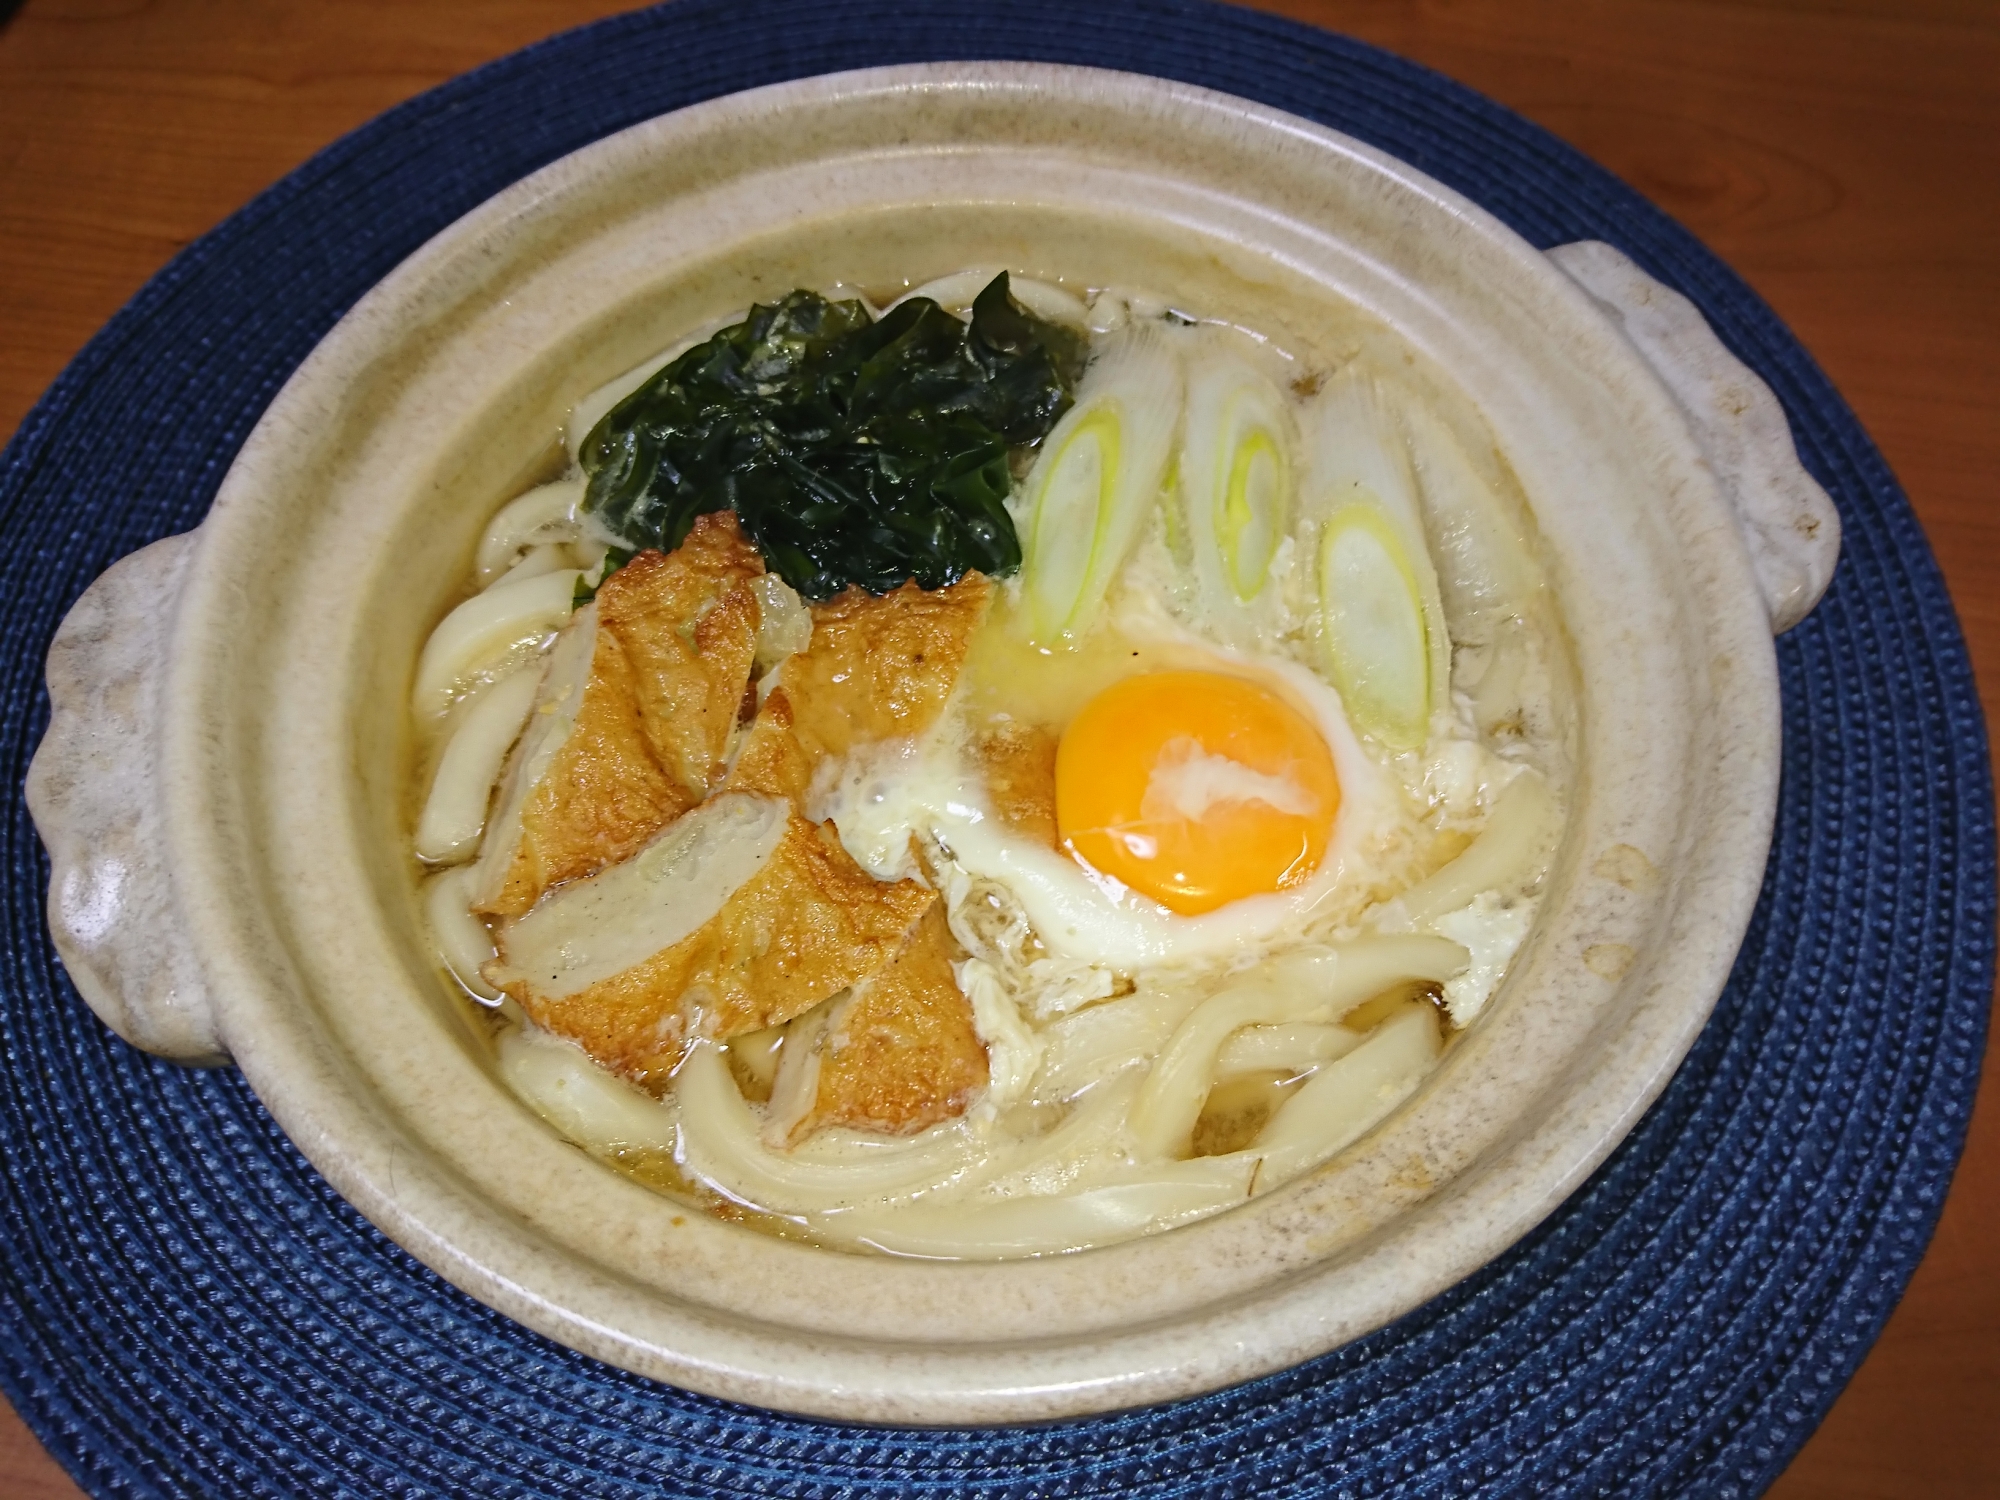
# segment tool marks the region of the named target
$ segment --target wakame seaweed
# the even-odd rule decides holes
[[[589,479],[584,506],[627,548],[673,550],[700,513],[731,508],[774,571],[807,599],[824,600],[851,584],[882,594],[913,578],[924,589],[938,589],[973,571],[999,576],[1019,567],[1021,549],[1005,505],[1012,484],[1008,450],[1040,440],[1069,406],[1085,350],[1081,337],[1033,316],[1012,299],[1004,271],[975,300],[969,326],[925,298],[909,299],[875,320],[863,305],[799,289],[685,352],[609,411],[587,436],[579,456]]]

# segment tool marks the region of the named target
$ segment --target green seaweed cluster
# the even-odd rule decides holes
[[[1039,442],[1069,407],[1085,355],[1082,336],[1036,317],[1014,300],[1004,271],[980,292],[967,324],[924,297],[904,301],[876,320],[858,300],[836,301],[799,289],[686,351],[610,410],[585,438],[580,457],[589,482],[584,506],[619,543],[613,563],[649,547],[671,552],[701,513],[732,508],[769,567],[807,599],[823,600],[854,584],[879,595],[912,580],[925,589],[942,588],[972,571],[1001,576],[1020,566],[1021,548],[1005,504],[1011,489],[1010,453]]]

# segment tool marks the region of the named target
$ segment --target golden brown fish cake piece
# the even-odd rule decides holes
[[[532,714],[503,787],[502,801],[519,797],[519,819],[497,816],[489,837],[511,840],[511,858],[493,851],[475,909],[489,915],[517,915],[528,910],[551,887],[625,860],[698,799],[660,769],[642,729],[633,671],[620,641],[585,617],[569,628],[595,632],[588,674],[572,726],[524,794],[508,784],[527,773],[520,760],[537,757],[537,716]],[[546,703],[538,697],[537,714],[559,711],[575,684],[545,684]]]
[[[946,589],[927,593],[909,584],[879,598],[855,587],[813,610],[814,628],[811,644],[783,661],[780,685],[771,688],[741,744],[725,784],[730,789],[787,796],[799,806],[820,760],[872,741],[921,734],[935,723],[956,684],[972,634],[989,604],[991,584],[973,573]]]
[[[565,711],[581,662],[563,663],[564,642],[552,653],[533,715],[511,762],[487,849],[476,909],[490,915],[520,915],[552,887],[621,861],[706,795],[719,775],[748,685],[760,613],[751,581],[763,571],[761,560],[742,535],[732,512],[700,517],[675,553],[644,552],[605,581],[593,606],[566,626],[566,637],[594,636],[580,702],[566,735],[543,721]]]
[[[823,750],[807,746],[797,733],[787,690],[780,686],[770,690],[739,746],[737,756],[724,782],[725,790],[758,793],[786,798],[796,806],[801,805]]]
[[[717,783],[750,679],[761,612],[751,581],[765,572],[761,556],[743,535],[733,511],[699,515],[681,546],[670,554],[644,551],[607,578],[596,594],[602,627],[617,637],[631,661],[642,724],[656,761],[699,799]]]
[[[794,718],[794,730],[807,748],[838,755],[862,743],[921,734],[936,721],[957,682],[973,631],[987,610],[993,586],[982,575],[972,573],[945,589],[927,592],[910,583],[879,597],[854,587],[813,610],[814,631],[809,647],[784,661],[781,678]]]
[[[726,896],[715,914],[683,938],[620,971],[569,992],[525,966],[534,960],[509,939],[529,921],[543,921],[534,943],[544,952],[555,952],[574,939],[538,911],[499,935],[501,958],[487,966],[489,980],[515,998],[538,1024],[574,1040],[602,1064],[655,1089],[662,1088],[694,1036],[722,1041],[782,1023],[879,972],[897,956],[914,922],[939,899],[918,881],[876,882],[841,847],[830,825],[816,825],[788,809],[785,828],[761,867]],[[593,894],[581,883],[551,896],[552,901],[588,901]],[[632,879],[615,868],[598,878]]]
[[[1002,721],[987,726],[976,738],[975,744],[994,816],[1011,830],[1052,849],[1059,847],[1055,792],[1056,737],[1041,726]]]
[[[971,1005],[956,984],[951,967],[954,946],[941,904],[925,910],[892,962],[844,998],[831,1002],[830,1014],[812,1042],[819,1062],[812,1106],[787,1134],[788,1145],[829,1124],[888,1134],[911,1134],[960,1114],[988,1080],[988,1057],[976,1029]]]

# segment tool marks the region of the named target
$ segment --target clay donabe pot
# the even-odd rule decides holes
[[[357,304],[295,373],[245,444],[203,525],[118,562],[72,609],[49,656],[54,717],[30,775],[31,810],[52,856],[51,928],[77,989],[129,1041],[172,1058],[234,1061],[300,1149],[380,1229],[470,1294],[582,1352],[700,1392],[781,1409],[876,1422],[974,1422],[1046,1419],[1187,1395],[1290,1365],[1384,1324],[1480,1266],[1530,1230],[1605,1157],[1670,1078],[1721,991],[1757,896],[1776,802],[1780,719],[1772,636],[1809,610],[1830,577],[1839,535],[1830,504],[1798,467],[1779,407],[1681,299],[1602,244],[1539,252],[1477,207],[1380,151],[1243,100],[1134,75],[1042,66],[958,63],[824,77],[719,99],[618,133],[521,181],[436,237]],[[1478,408],[1528,498],[1577,668],[1574,803],[1537,922],[1497,998],[1406,1104],[1319,1170],[1217,1217],[1110,1249],[973,1265],[837,1253],[726,1224],[648,1190],[564,1142],[499,1082],[487,1039],[440,977],[420,909],[409,839],[409,684],[424,636],[454,598],[490,509],[542,463],[571,401],[712,317],[796,286],[916,280],[971,264],[1162,288],[1249,327],[1295,328],[1355,305],[1394,330]]]

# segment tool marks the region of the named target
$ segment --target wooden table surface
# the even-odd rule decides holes
[[[1905,485],[1941,558],[1968,635],[1990,717],[2000,676],[2000,152],[2000,7],[1982,0],[1394,0],[1279,0],[1271,8],[1392,48],[1474,86],[1572,141],[1692,228],[1773,303],[1846,394]],[[12,430],[83,342],[175,252],[320,147],[406,97],[545,35],[627,7],[610,0],[29,0],[0,35],[0,436]],[[1885,1333],[1825,1423],[1771,1493],[1785,1500],[2000,1497],[2000,1121],[1990,1077],[1936,1239]],[[80,1493],[0,1403],[0,1497],[49,1500]]]

